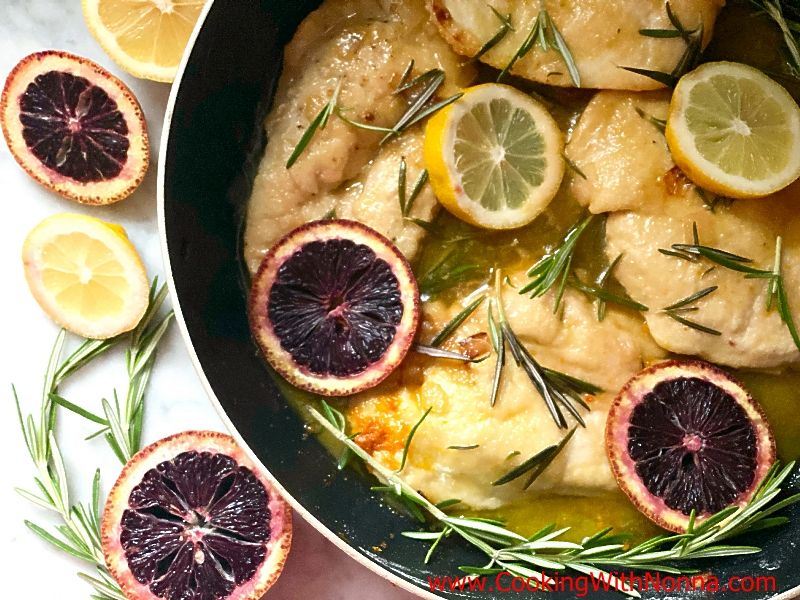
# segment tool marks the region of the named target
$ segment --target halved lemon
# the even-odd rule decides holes
[[[698,185],[717,194],[735,198],[763,197],[784,188],[800,176],[800,107],[783,87],[753,67],[733,62],[706,63],[680,79],[672,97],[666,127],[666,138],[676,164]]]
[[[121,226],[83,215],[64,213],[46,218],[31,231],[24,242],[22,255],[25,275],[32,294],[45,312],[58,324],[68,330],[87,338],[106,339],[131,330],[139,323],[147,308],[149,288],[147,276],[140,257]]]
[[[82,0],[84,18],[90,31],[109,56],[122,68],[134,76],[169,83],[174,79],[184,50],[204,4],[204,0]]]
[[[554,120],[544,107],[529,96],[509,86],[497,84],[485,84],[468,88],[460,99],[435,114],[426,125],[424,152],[426,165],[434,191],[441,204],[456,216],[474,225],[492,229],[508,229],[523,226],[538,216],[556,195],[564,173],[563,136]]]

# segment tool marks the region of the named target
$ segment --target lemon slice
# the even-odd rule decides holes
[[[785,187],[800,176],[800,108],[784,88],[756,69],[742,64],[727,62],[706,63],[680,79],[672,97],[666,127],[667,142],[677,165],[698,185],[717,194],[735,198],[746,198],[766,196]]]
[[[146,272],[139,256],[122,227],[88,216],[64,213],[46,218],[31,231],[25,241],[22,254],[26,279],[33,295],[44,311],[58,324],[70,331],[87,338],[102,339],[109,338],[133,329],[141,319],[147,309],[149,288]]]
[[[508,229],[522,226],[530,222],[543,211],[556,194],[564,173],[563,137],[556,123],[544,107],[527,95],[509,86],[497,84],[485,84],[468,88],[460,99],[435,114],[426,125],[424,152],[426,165],[434,191],[441,204],[458,217],[477,226],[493,229]]]
[[[84,18],[91,32],[101,46],[120,67],[137,77],[164,82],[173,82],[184,50],[204,4],[204,0],[82,0]]]

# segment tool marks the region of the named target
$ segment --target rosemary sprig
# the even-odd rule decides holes
[[[674,29],[643,29],[638,32],[644,36],[658,38],[682,38],[686,45],[686,49],[671,72],[665,72],[632,67],[620,67],[626,70],[652,79],[668,87],[674,87],[682,76],[694,68],[698,64],[700,57],[704,32],[702,22],[697,29],[687,30],[674,13],[669,2],[666,2],[666,10],[668,18]]]
[[[763,279],[767,281],[766,307],[768,311],[775,308],[790,334],[796,347],[800,350],[800,337],[788,301],[782,269],[782,238],[777,236],[772,269],[760,269],[752,266],[752,259],[719,249],[699,244],[696,223],[693,227],[694,244],[672,244],[671,249],[658,249],[661,253],[686,260],[694,261],[703,258],[717,265],[743,274],[748,279]]]
[[[497,82],[502,81],[517,62],[525,56],[538,44],[542,51],[546,52],[552,49],[560,55],[567,69],[571,80],[575,87],[581,87],[581,80],[579,70],[572,54],[565,40],[549,14],[540,1],[540,12],[534,20],[528,35],[498,76]]]
[[[800,33],[800,24],[786,18],[783,11],[783,3],[778,0],[750,0],[753,5],[768,15],[777,25],[780,28],[788,54],[788,63],[793,73],[796,77],[800,77],[800,41],[798,41],[798,33]]]
[[[601,289],[605,289],[609,278],[610,278],[614,270],[621,260],[624,254],[620,253],[616,257],[609,265],[600,272],[595,281],[596,287]],[[607,305],[606,301],[602,299],[598,299],[597,306],[597,316],[598,322],[602,322],[604,320],[606,313]]]
[[[429,104],[445,81],[445,73],[440,69],[432,69],[415,78],[400,85],[395,93],[421,87],[420,91],[415,95],[412,101],[393,127],[390,128],[381,141],[382,144],[455,101],[464,94],[460,92],[434,104]]]
[[[439,347],[443,343],[471,316],[485,299],[487,294],[479,294],[450,321],[445,325],[442,329],[433,339],[430,344],[432,347]]]
[[[581,236],[592,221],[595,216],[590,214],[584,217],[570,228],[561,242],[555,249],[547,253],[528,270],[527,274],[532,280],[519,290],[520,295],[530,293],[532,298],[542,296],[557,282],[559,285],[554,304],[554,312],[557,312],[570,271],[573,258],[577,244]]]
[[[523,490],[527,490],[533,483],[547,468],[561,452],[570,440],[576,431],[576,427],[573,427],[558,443],[544,448],[532,457],[519,465],[492,483],[493,486],[504,485],[511,482],[528,473],[528,478],[523,486]]]
[[[417,422],[413,425],[408,434],[404,444],[400,465],[396,472],[399,473],[403,470],[406,464],[409,451],[411,444],[416,433],[419,428],[428,416],[433,408],[431,405],[424,413]]]
[[[54,534],[27,520],[25,525],[34,533],[55,547],[93,566],[96,570],[96,575],[77,574],[93,587],[95,600],[125,600],[125,596],[106,568],[101,544],[100,521],[100,472],[96,470],[92,486],[92,500],[90,504],[71,503],[67,470],[56,437],[57,407],[63,406],[94,422],[104,424],[104,431],[110,431],[108,421],[62,398],[57,391],[61,383],[116,345],[126,337],[130,337],[132,347],[141,351],[129,350],[126,359],[131,377],[128,397],[132,400],[127,439],[138,450],[143,410],[143,395],[150,369],[155,358],[155,346],[166,328],[170,314],[154,326],[148,327],[167,293],[163,287],[157,291],[157,281],[153,281],[150,293],[150,305],[135,332],[106,340],[85,340],[65,359],[61,361],[66,334],[62,329],[57,336],[45,373],[44,384],[37,422],[31,414],[24,418],[16,389],[12,388],[24,441],[37,473],[34,480],[39,492],[35,493],[19,488],[15,490],[24,498],[40,507],[56,513],[61,521]]]
[[[97,470],[92,485],[92,504],[71,504],[69,496],[69,483],[66,468],[55,436],[56,406],[51,399],[57,392],[58,385],[68,376],[74,373],[113,346],[114,342],[85,342],[63,362],[59,364],[66,333],[62,330],[57,337],[46,371],[44,391],[40,407],[38,425],[31,414],[24,419],[16,390],[12,387],[20,424],[27,449],[37,472],[34,479],[39,493],[16,489],[21,496],[40,507],[52,511],[58,515],[62,523],[56,528],[56,535],[29,521],[24,521],[27,527],[45,541],[62,551],[96,568],[96,576],[79,573],[94,589],[95,597],[104,600],[125,600],[124,594],[106,569],[101,543],[100,524],[100,474]]]
[[[485,42],[474,56],[469,60],[473,61],[477,61],[501,42],[510,31],[514,31],[511,20],[511,14],[503,15],[496,10],[493,6],[489,5],[489,7],[495,16],[500,22],[500,26],[496,33],[491,38]]]
[[[401,214],[404,218],[409,215],[415,201],[428,181],[428,173],[427,169],[423,169],[413,187],[410,194],[408,194],[407,187],[407,164],[405,158],[402,156],[398,174],[398,197],[400,206]]]
[[[585,427],[585,423],[575,404],[589,410],[589,406],[581,396],[585,394],[597,394],[603,390],[599,387],[579,379],[541,366],[522,343],[509,324],[503,306],[500,287],[500,275],[499,270],[496,274],[495,289],[495,300],[498,312],[498,320],[496,324],[515,361],[525,372],[543,400],[558,428],[566,429],[568,425],[561,408],[566,409],[580,425]]]
[[[760,551],[759,547],[721,543],[742,534],[784,524],[785,517],[772,517],[777,512],[800,500],[800,493],[778,500],[783,483],[793,471],[795,463],[790,463],[782,468],[777,463],[770,469],[751,500],[744,506],[731,506],[708,518],[685,534],[661,534],[626,550],[623,542],[627,536],[611,534],[610,528],[602,530],[578,543],[566,542],[562,537],[570,528],[557,529],[552,524],[527,538],[507,529],[500,521],[449,515],[407,483],[395,472],[388,469],[340,431],[335,425],[313,408],[309,408],[311,416],[367,464],[376,476],[387,484],[379,488],[400,498],[406,504],[426,513],[441,530],[404,532],[406,537],[431,543],[424,559],[426,564],[443,539],[455,535],[486,555],[489,561],[485,566],[460,568],[467,574],[495,574],[506,570],[514,575],[542,580],[542,569],[569,569],[595,577],[601,577],[615,589],[634,597],[640,597],[636,590],[611,577],[604,569],[615,568],[645,569],[676,574],[695,571],[695,562],[702,558],[753,554]],[[458,503],[454,500],[444,504],[448,506]]]
[[[697,307],[692,305],[699,300],[715,292],[719,286],[711,286],[694,293],[689,296],[661,309],[661,312],[681,324],[685,326],[707,334],[718,336],[722,335],[720,331],[714,329],[696,322],[685,317],[683,313],[698,311]]]
[[[481,446],[478,444],[471,444],[469,445],[454,445],[448,446],[448,449],[455,450],[471,450],[479,448]]]
[[[144,411],[144,395],[155,360],[157,347],[167,330],[173,315],[172,310],[156,321],[156,317],[167,295],[166,285],[158,286],[158,279],[155,278],[150,288],[148,308],[138,325],[129,336],[129,346],[126,351],[125,358],[128,381],[126,396],[121,404],[115,389],[113,393],[113,404],[106,399],[102,399],[103,417],[97,415],[64,399],[56,394],[52,394],[51,401],[104,427],[88,437],[103,436],[120,461],[124,464],[137,452],[140,446]]]
[[[336,109],[341,88],[341,80],[339,80],[329,100],[311,122],[303,134],[287,161],[286,166],[287,170],[292,167],[305,150],[318,130],[324,130],[330,118],[334,113]]]

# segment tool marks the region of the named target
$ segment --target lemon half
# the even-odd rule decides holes
[[[145,269],[139,256],[122,227],[83,215],[63,213],[46,218],[30,232],[25,241],[22,254],[25,275],[32,294],[45,312],[58,324],[70,331],[87,338],[106,339],[131,330],[139,323],[148,306],[149,285]]]
[[[204,0],[82,0],[84,18],[92,34],[107,53],[119,66],[134,76],[169,83],[175,78],[181,58],[204,4]]]
[[[542,212],[557,193],[564,173],[563,136],[554,120],[544,107],[529,96],[509,86],[497,84],[485,84],[468,88],[460,99],[437,113],[429,120],[426,127],[424,151],[426,165],[434,191],[441,204],[458,217],[474,225],[492,229],[509,229],[526,225]]]
[[[667,120],[666,138],[676,164],[698,185],[717,194],[735,198],[745,198],[765,196],[784,188],[800,176],[800,108],[784,88],[755,68],[738,63],[716,62],[702,65],[682,78],[674,91]]]

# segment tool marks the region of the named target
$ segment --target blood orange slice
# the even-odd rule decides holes
[[[358,222],[343,220],[325,220],[306,224],[289,233],[267,253],[254,279],[249,300],[251,329],[267,360],[283,377],[298,388],[329,396],[349,395],[374,386],[384,380],[403,359],[411,346],[419,322],[419,290],[409,264],[396,247],[382,235]]]
[[[686,531],[693,510],[697,523],[730,505],[744,505],[751,497],[775,460],[775,442],[761,408],[741,385],[720,369],[704,362],[674,360],[658,364],[643,371],[630,380],[618,395],[609,412],[606,433],[607,452],[617,483],[642,513],[665,529],[680,532]]]
[[[131,194],[142,181],[149,165],[149,141],[143,113],[131,90],[122,82],[97,64],[84,58],[60,51],[46,51],[29,55],[18,63],[7,78],[0,100],[0,122],[8,146],[15,159],[30,176],[53,191],[75,201],[88,204],[109,204],[120,200]]]
[[[229,436],[220,433],[190,431],[163,439],[138,452],[126,466],[113,488],[106,503],[102,527],[102,542],[108,568],[130,600],[257,600],[270,587],[280,574],[291,543],[291,512],[264,476]]]

